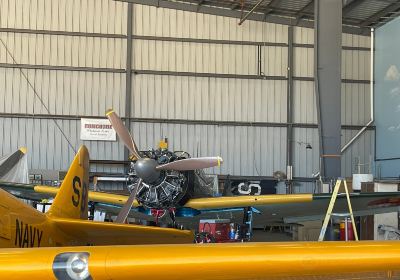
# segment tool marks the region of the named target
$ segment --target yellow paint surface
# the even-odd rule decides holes
[[[52,263],[55,256],[63,252],[90,252],[89,263],[89,270],[93,279],[208,279],[340,279],[399,279],[400,255],[400,242],[360,242],[310,242],[264,243],[212,244],[119,246],[83,247],[0,250],[0,275],[6,279],[54,279],[52,272]]]
[[[184,206],[200,210],[203,209],[241,207],[262,205],[279,204],[290,203],[311,202],[313,198],[312,194],[298,194],[282,195],[276,194],[278,195],[269,195],[247,196],[220,197],[190,199]]]

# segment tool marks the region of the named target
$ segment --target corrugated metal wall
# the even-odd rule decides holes
[[[150,118],[196,120],[217,121],[260,122],[267,122],[286,123],[286,81],[254,80],[242,79],[192,77],[183,77],[156,75],[134,75],[133,84],[132,116],[138,118]]]
[[[364,126],[370,119],[370,84],[358,82],[363,80],[368,81],[370,78],[370,51],[365,51],[344,49],[342,52],[342,79],[355,80],[354,82],[350,82],[342,83],[341,101],[342,105],[341,116],[343,125]],[[295,145],[294,160],[294,176],[308,177],[319,170],[319,154],[318,149],[319,141],[317,128],[296,128],[294,132],[295,142],[299,142],[312,143],[313,150],[307,150],[301,145]],[[294,123],[317,123],[317,111],[313,81],[294,81]],[[351,176],[354,171],[356,160],[359,159],[361,163],[367,163],[371,161],[370,156],[373,156],[374,142],[374,131],[367,131],[343,154],[342,161],[342,172],[343,176]],[[314,63],[313,48],[296,47],[294,53],[294,76],[300,76],[313,77]],[[370,48],[370,37],[347,34],[343,34],[342,39],[343,47]],[[294,42],[298,44],[314,44],[314,35],[312,29],[296,27],[294,31]],[[358,131],[357,129],[342,129],[342,145],[344,146]]]
[[[125,82],[125,78],[124,74],[114,73],[83,71],[60,71],[36,69],[23,69],[23,73],[18,69],[0,67],[0,90],[2,94],[0,98],[0,112],[11,114],[26,114],[33,115],[48,114],[48,110],[51,115],[78,116],[103,116],[106,109],[112,107],[123,115],[125,107],[124,102]],[[45,103],[44,107],[40,99]]]
[[[74,147],[79,145],[80,116],[103,116],[106,109],[112,107],[121,115],[132,120],[131,127],[140,149],[154,148],[161,137],[168,137],[173,149],[186,150],[193,155],[221,155],[225,160],[225,165],[214,173],[253,176],[271,176],[275,170],[285,170],[286,157],[288,34],[288,27],[276,24],[248,21],[238,28],[236,19],[137,5],[133,9],[133,34],[131,112],[125,112],[127,66],[128,4],[109,0],[14,0],[0,0],[0,37],[6,46],[0,43],[0,154],[6,153],[22,145],[28,145],[30,169],[66,169],[74,154],[49,115],[55,118]],[[309,177],[318,170],[318,137],[316,127],[316,110],[313,78],[313,30],[294,27],[294,123],[301,124],[294,131],[294,176]],[[342,87],[342,120],[345,125],[364,125],[369,119],[369,85],[362,82],[352,83],[345,82]],[[369,52],[365,50],[347,50],[343,51],[343,79],[369,80]],[[343,157],[343,173],[350,176],[355,156],[365,160],[372,154],[373,133],[369,130]],[[92,159],[107,159],[122,160],[124,152],[121,144],[114,142],[83,141],[89,147]],[[369,47],[369,37],[343,34],[343,45],[351,47]],[[343,133],[343,143],[358,131],[345,129]],[[112,172],[115,168],[97,165],[94,170]],[[306,184],[297,191],[308,191],[313,188]],[[302,143],[310,143],[314,149],[308,150]]]
[[[0,45],[0,112],[2,116],[0,120],[0,155],[22,146],[28,146],[29,168],[34,169],[57,169],[66,170],[75,153],[56,125],[60,126],[75,149],[81,145],[79,116],[103,116],[106,109],[112,107],[124,114],[125,84],[126,38],[127,4],[107,0],[77,1],[59,0],[55,1],[35,0],[0,0],[0,37],[3,41]],[[85,141],[92,158],[111,159],[118,160],[123,158],[123,148],[119,143]],[[99,171],[110,172],[119,171],[118,167],[99,165],[92,168]],[[56,117],[56,124],[48,115]],[[23,68],[15,68],[15,64],[19,64]]]

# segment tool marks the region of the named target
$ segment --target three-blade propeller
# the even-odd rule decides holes
[[[191,158],[179,160],[164,164],[159,165],[156,160],[148,158],[142,158],[133,138],[120,118],[113,110],[108,110],[106,114],[118,136],[136,159],[134,167],[136,174],[140,179],[132,191],[126,203],[121,210],[117,218],[116,222],[123,223],[126,219],[130,211],[133,202],[140,187],[143,182],[149,184],[157,181],[160,175],[160,171],[167,170],[186,171],[209,168],[211,167],[220,166],[223,161],[221,157],[209,157]]]

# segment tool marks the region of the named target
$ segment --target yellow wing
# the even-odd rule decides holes
[[[293,194],[291,195],[269,195],[247,196],[223,197],[201,198],[191,199],[183,206],[199,210],[208,209],[230,208],[276,204],[291,203],[310,202],[314,199],[312,194]],[[129,196],[113,194],[104,192],[99,192],[89,191],[89,201],[92,201],[120,205],[124,205]],[[37,193],[56,195],[58,191],[58,188],[43,186],[35,186],[34,189]],[[133,207],[137,207],[139,205],[136,199],[133,203]]]
[[[288,195],[279,194],[275,195],[268,195],[246,196],[220,197],[190,199],[184,206],[199,210],[208,209],[233,208],[238,207],[258,206],[274,204],[294,203],[309,202],[313,200],[313,194],[294,194]]]
[[[20,249],[0,249],[0,275],[5,279],[54,279],[56,275],[63,275],[67,269],[69,273],[76,271],[76,264],[74,256],[79,257],[82,265],[79,270],[81,276],[86,274],[80,271],[88,271],[87,278],[78,279],[121,279],[200,279],[204,280],[225,279],[245,280],[252,279],[400,279],[400,242],[365,242],[321,242],[259,243],[160,245],[79,247]],[[75,262],[75,269],[70,267]]]
[[[71,219],[55,218],[51,220],[54,225],[64,233],[68,235],[71,241],[71,245],[79,244],[96,245],[113,245],[117,243],[122,245],[127,244],[158,244],[193,243],[194,239],[193,232],[186,230],[181,230],[169,228],[154,227],[129,224],[120,224],[104,222],[99,222]]]
[[[128,196],[102,192],[89,191],[88,194],[89,201],[114,204],[119,205],[123,205],[127,202]],[[42,186],[38,185],[33,187],[33,190],[37,193],[53,196],[57,194],[59,189],[56,187]],[[133,207],[137,207],[139,205],[136,199],[133,203]]]

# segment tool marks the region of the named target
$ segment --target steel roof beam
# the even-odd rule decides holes
[[[208,6],[200,6],[187,3],[179,2],[175,2],[163,0],[114,0],[121,2],[130,2],[136,4],[146,5],[151,6],[179,10],[193,12],[197,12],[207,14],[214,15],[237,18],[241,19],[241,11],[236,10],[232,10],[228,8],[220,8]],[[314,26],[313,22],[308,20],[301,20],[297,23],[294,17],[287,17],[271,14],[269,14],[266,18],[264,14],[258,13],[254,13],[249,16],[248,20],[267,22],[278,24],[286,25],[301,26],[299,27],[313,28]],[[355,26],[343,25],[343,32],[346,33],[362,35],[366,36],[370,36],[370,28],[362,28]]]
[[[267,15],[272,12],[277,5],[278,4],[282,1],[280,0],[272,0],[266,7],[266,9],[264,13],[266,14],[264,15]]]
[[[259,0],[247,14],[242,18],[240,20],[238,24],[239,25],[241,25],[255,10],[266,0]]]
[[[240,4],[237,3],[235,4],[231,7],[231,10],[236,10],[239,6],[240,8]]]
[[[365,1],[366,0],[355,0],[346,5],[343,9],[343,23],[346,24],[351,22],[351,18],[347,18],[346,15],[347,15],[353,10]],[[311,0],[308,4],[301,9],[296,15],[296,20],[299,21],[305,16],[307,15],[314,16],[313,14],[314,4],[314,0]]]
[[[364,0],[354,0],[348,4],[347,5],[343,7],[342,13],[344,17],[350,13],[352,11],[366,1]]]
[[[299,22],[302,18],[302,17],[308,13],[312,13],[314,8],[314,0],[310,0],[308,4],[301,9],[296,15],[296,22]]]
[[[381,18],[400,9],[400,2],[397,2],[388,6],[382,10],[376,13],[361,23],[361,27],[366,28],[364,27],[370,26]]]

